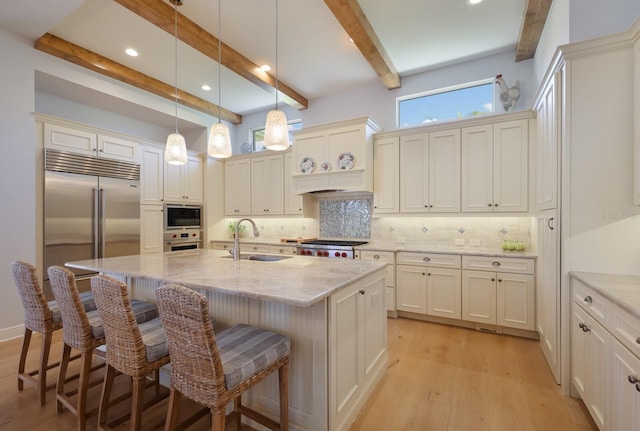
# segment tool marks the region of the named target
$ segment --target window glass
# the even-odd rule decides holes
[[[252,142],[253,144],[252,151],[257,152],[265,150],[264,143],[264,134],[265,130],[264,127],[259,129],[254,129],[252,132]],[[302,128],[302,120],[293,120],[288,123],[288,128],[289,132],[300,129]],[[293,140],[293,136],[289,133],[289,141],[291,146]]]
[[[490,79],[441,89],[433,91],[397,98],[397,109],[398,127],[415,126],[432,122],[460,118],[464,118],[492,113],[494,104],[494,79]]]

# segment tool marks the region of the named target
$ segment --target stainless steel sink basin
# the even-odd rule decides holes
[[[278,261],[290,258],[294,256],[279,255],[255,254],[240,254],[239,260],[250,260],[268,262]],[[223,258],[230,258],[234,257],[230,255],[228,256],[223,256]]]

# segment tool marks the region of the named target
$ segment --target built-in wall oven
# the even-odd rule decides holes
[[[186,229],[182,230],[177,230],[166,232],[164,234],[164,251],[172,251],[196,249],[201,247],[201,235],[199,229]]]
[[[165,218],[165,231],[168,231],[177,229],[181,230],[186,229],[202,229],[202,206],[198,205],[184,204],[165,204],[164,212]]]

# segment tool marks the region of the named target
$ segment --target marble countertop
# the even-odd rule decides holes
[[[380,262],[345,259],[320,259],[316,257],[294,256],[277,261],[270,262],[243,260],[234,261],[226,250],[198,249],[171,252],[126,256],[67,262],[66,266],[76,268],[182,285],[197,289],[212,289],[225,293],[298,306],[310,306],[326,298],[338,290],[349,285],[378,270],[386,268],[386,263]]]
[[[623,309],[638,318],[640,318],[640,276],[630,275],[624,275],[582,272],[576,272],[572,271],[568,275],[580,281]]]

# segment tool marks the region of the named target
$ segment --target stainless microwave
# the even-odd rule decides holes
[[[165,204],[164,212],[165,226],[165,230],[182,229],[192,229],[196,228],[200,229],[202,226],[202,206],[198,205],[174,204]]]

